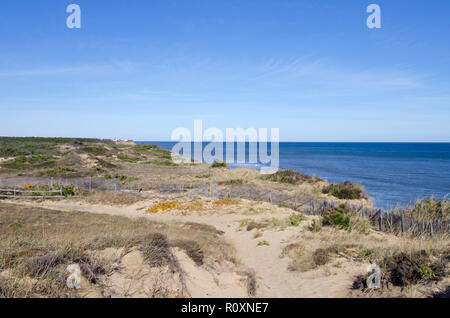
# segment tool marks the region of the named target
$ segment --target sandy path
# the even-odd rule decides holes
[[[254,238],[255,231],[238,230],[240,220],[250,217],[246,215],[232,214],[189,215],[149,214],[136,210],[146,204],[141,202],[137,205],[122,207],[82,204],[66,202],[48,202],[40,203],[30,202],[26,205],[37,205],[50,209],[71,211],[75,210],[96,213],[126,216],[131,217],[144,217],[162,222],[167,221],[192,222],[209,224],[224,232],[224,238],[233,244],[238,258],[243,265],[255,274],[258,282],[257,297],[343,297],[348,295],[349,289],[355,276],[364,271],[367,265],[352,263],[330,272],[320,269],[301,273],[288,270],[289,258],[280,258],[281,253],[291,237],[299,233],[298,228],[290,227],[283,230],[265,230],[262,238]],[[259,240],[265,240],[271,244],[268,246],[256,246]],[[253,219],[264,218],[268,216],[263,214],[251,217]],[[18,202],[10,201],[14,204]]]

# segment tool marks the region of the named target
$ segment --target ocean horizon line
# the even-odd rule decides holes
[[[279,143],[333,143],[340,144],[338,143],[347,144],[450,144],[450,141],[398,141],[394,142],[382,141],[279,141]],[[158,140],[138,140],[130,139],[139,143],[147,142],[168,143],[179,143],[179,142],[183,143],[183,141]],[[221,141],[224,143],[230,142],[239,143],[244,143],[240,141]],[[217,143],[217,141],[201,141],[204,143]],[[245,143],[258,143],[261,141],[253,142],[245,141]],[[199,142],[191,141],[191,143],[201,143]],[[267,143],[272,143],[271,141],[267,141]]]

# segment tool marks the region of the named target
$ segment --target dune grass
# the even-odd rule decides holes
[[[196,263],[213,263],[225,260],[235,262],[233,248],[221,239],[221,232],[210,226],[193,223],[161,223],[142,218],[131,219],[126,217],[78,212],[68,212],[49,210],[40,208],[0,203],[0,297],[71,297],[75,295],[65,287],[64,272],[66,265],[74,262],[87,265],[87,272],[91,271],[95,277],[95,271],[103,272],[107,270],[108,264],[101,264],[87,257],[89,251],[102,250],[109,247],[122,248],[142,247],[157,234],[164,237],[170,247],[179,247],[187,251]],[[5,279],[6,273],[10,274],[11,278]]]

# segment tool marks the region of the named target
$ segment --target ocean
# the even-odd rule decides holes
[[[450,193],[450,143],[312,143],[300,142],[296,143],[280,142],[279,147],[280,169],[293,169],[310,175],[314,175],[332,182],[341,182],[348,181],[362,183],[374,205],[378,208],[390,209],[397,205],[404,206],[414,202],[414,200],[429,197],[442,198]],[[170,150],[175,144],[174,142],[143,142],[149,144],[156,144],[162,148]],[[259,169],[259,164],[230,164],[231,168],[245,167]],[[248,157],[248,147],[247,143],[246,152]]]

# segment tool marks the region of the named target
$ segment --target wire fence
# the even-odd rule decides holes
[[[227,198],[237,198],[266,202],[287,207],[307,215],[316,215],[321,216],[343,203],[322,199],[314,198],[298,194],[293,194],[283,191],[255,185],[244,184],[219,185],[215,183],[205,183],[188,184],[176,183],[159,183],[152,187],[162,194],[177,194],[181,196],[202,196],[220,199]],[[372,226],[378,230],[397,234],[406,233],[416,236],[446,234],[450,234],[450,220],[420,220],[410,217],[404,209],[395,212],[372,208],[364,205],[348,201],[345,203],[349,210],[353,211],[358,215],[369,220]],[[110,179],[90,177],[80,178],[53,178],[22,177],[18,178],[6,178],[0,179],[0,189],[9,190],[0,194],[7,196],[18,196],[23,194],[7,188],[20,188],[26,185],[48,185],[49,187],[74,186],[88,190],[107,191],[138,192],[133,190],[122,189],[120,185],[116,179]],[[42,197],[55,197],[56,193],[48,195],[42,192]]]
[[[305,214],[322,216],[343,202],[336,202],[304,196],[297,194],[291,194],[284,191],[253,185],[240,184],[223,186],[211,183],[193,184],[184,184],[162,183],[155,187],[162,193],[168,193],[186,195],[203,196],[221,199],[226,198],[236,198],[247,199],[255,201],[261,201],[284,206]],[[406,233],[416,236],[427,235],[434,236],[440,234],[450,234],[450,220],[420,220],[410,217],[405,210],[400,210],[395,212],[372,208],[365,205],[347,201],[345,203],[349,210],[366,219],[368,219],[373,227],[381,231],[397,234]]]
[[[107,179],[99,177],[70,178],[51,178],[29,177],[19,177],[15,178],[4,178],[0,179],[0,188],[19,188],[25,185],[34,185],[41,186],[45,185],[51,187],[70,186],[74,186],[85,189],[89,190],[108,191],[117,191],[121,190],[121,186],[116,179]]]
[[[64,198],[62,186],[59,190],[29,190],[17,189],[15,186],[14,189],[0,189],[0,198],[11,198],[15,199],[17,198],[36,199],[40,199],[45,198],[49,199],[60,198]]]

